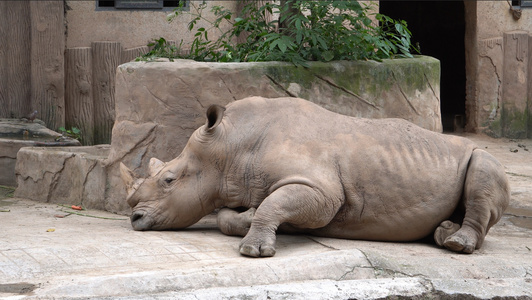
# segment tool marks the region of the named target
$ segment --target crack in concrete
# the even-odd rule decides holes
[[[314,238],[306,236],[308,237],[306,238],[324,247],[334,250],[340,250],[338,249],[333,247],[320,242],[320,241],[315,240]]]
[[[518,218],[532,219],[532,217],[531,216],[519,215],[514,214],[510,213],[505,213],[502,215],[507,216]]]
[[[335,88],[339,89],[348,94],[356,98],[366,104],[378,110],[382,109],[381,108],[353,92],[343,87],[338,85],[332,81],[320,75],[316,74],[314,74],[314,76],[332,86]]]
[[[480,54],[479,57],[482,58],[487,58],[493,67],[495,75],[496,75],[498,84],[497,85],[497,99],[496,97],[497,102],[497,106],[495,112],[495,113],[492,117],[491,113],[489,117],[492,121],[493,120],[499,115],[502,92],[502,81],[498,71],[496,70],[498,69],[491,56],[487,55],[484,55]]]
[[[265,265],[270,269],[275,276],[276,276],[277,280],[280,280],[280,278],[276,273],[274,269],[268,264],[266,263]]]
[[[413,111],[418,115],[420,115],[420,114],[415,107],[411,102],[410,100],[405,93],[398,82],[397,78],[396,77],[395,72],[392,71],[392,77],[393,77],[396,84],[400,92],[403,96],[406,101]]]
[[[54,192],[57,185],[64,169],[67,163],[67,161],[76,156],[76,154],[75,153],[71,153],[71,155],[65,158],[63,161],[61,169],[54,173],[54,174],[50,183],[50,187],[46,198],[46,202],[49,203],[53,192]]]
[[[233,99],[234,100],[236,101],[237,100],[235,96],[234,96],[232,91],[229,87],[225,81],[222,76],[219,76],[219,78],[222,82],[231,95]]]
[[[205,107],[201,102],[197,96],[197,94],[194,94],[194,100],[200,105],[202,109],[205,109]],[[178,80],[186,86],[190,86],[191,85],[185,82],[187,81],[184,81],[181,77],[177,77]]]
[[[155,95],[152,91],[145,86],[144,87],[160,105],[164,107],[163,108],[171,112],[173,111],[172,107],[170,106],[164,101],[160,98]]]
[[[426,74],[425,72],[424,75],[424,76],[427,81],[428,84],[431,90],[438,101],[439,102],[441,103],[440,99],[436,93],[427,75]]]
[[[279,83],[275,80],[270,75],[266,74],[264,75],[273,83],[278,87],[284,91],[285,93],[291,97],[296,97],[298,96],[294,94],[289,91],[285,88]]]
[[[121,151],[121,155],[112,159],[112,160],[108,158],[108,159],[105,160],[104,165],[106,167],[111,165],[117,162],[117,161],[121,161],[126,155],[132,152],[141,146],[142,146],[144,141],[151,137],[151,140],[146,142],[144,145],[151,143],[155,137],[152,134],[158,126],[157,124],[153,124],[155,125],[142,137],[132,146],[129,150]]]
[[[80,198],[81,199],[80,204],[81,205],[83,206],[83,201],[84,197],[83,197],[85,190],[85,188],[89,175],[95,167],[97,163],[97,161],[93,161],[93,162],[89,167],[87,171],[86,173],[85,171],[85,177],[83,181],[82,186]]]
[[[532,178],[532,176],[521,174],[510,172],[504,172],[508,175],[527,178]]]
[[[365,252],[359,249],[359,251],[363,254],[367,261],[370,265],[369,267],[365,267],[363,266],[359,268],[370,268],[374,270],[374,272],[375,278],[379,278],[381,274],[385,274],[389,274],[395,278],[397,274],[404,276],[402,277],[417,278],[421,278],[425,280],[429,279],[423,274],[418,273],[414,274],[410,274],[405,272],[392,269],[388,268],[380,267],[376,266]],[[379,272],[381,273],[380,275]]]

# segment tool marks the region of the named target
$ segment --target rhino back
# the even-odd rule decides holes
[[[397,240],[411,240],[426,235],[454,211],[461,198],[467,166],[475,145],[466,139],[430,132],[401,119],[383,119],[379,120],[348,117],[331,112],[307,101],[293,98],[268,99],[256,98],[238,101],[228,106],[225,124],[228,142],[239,155],[239,167],[234,169],[236,180],[243,177],[247,185],[241,188],[247,192],[253,207],[257,206],[275,184],[289,178],[306,178],[325,194],[324,202],[334,198],[341,198],[344,204],[333,221],[326,227],[315,232],[341,237],[352,238],[381,239],[392,236]]]

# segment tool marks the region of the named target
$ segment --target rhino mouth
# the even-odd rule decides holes
[[[139,231],[143,231],[152,229],[154,222],[153,218],[149,217],[147,213],[142,211],[134,211],[130,218],[131,224],[134,230]]]

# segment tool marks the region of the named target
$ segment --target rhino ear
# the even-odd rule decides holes
[[[149,162],[149,172],[151,177],[155,176],[156,174],[160,172],[160,171],[165,165],[165,163],[160,160],[156,158],[151,158]]]
[[[220,123],[221,122],[224,115],[225,107],[218,105],[211,105],[207,110],[206,114],[207,120],[205,125],[205,129],[208,133],[209,132],[213,131]]]
[[[129,192],[129,190],[133,185],[136,179],[136,177],[134,173],[121,162],[120,163],[120,172],[121,178],[127,189]]]

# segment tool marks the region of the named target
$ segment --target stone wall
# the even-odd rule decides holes
[[[133,62],[119,66],[116,79],[116,119],[112,134],[111,151],[106,163],[108,174],[106,209],[115,212],[129,212],[125,199],[125,191],[118,174],[118,163],[123,162],[141,176],[147,176],[147,163],[152,156],[167,162],[179,155],[193,131],[205,123],[204,113],[210,104],[225,105],[233,101],[253,95],[267,97],[294,96],[305,98],[333,111],[352,116],[373,118],[396,117],[403,118],[430,130],[441,132],[442,128],[440,115],[439,84],[440,69],[438,60],[428,57],[420,57],[415,59],[386,60],[382,62],[354,62],[312,63],[309,68],[296,67],[288,63],[202,63],[186,60],[177,60],[173,62]]]
[[[523,7],[510,7],[507,1],[465,1],[466,17],[466,66],[467,78],[466,89],[467,97],[466,101],[467,131],[486,133],[495,137],[526,138],[532,138],[532,61],[531,57],[532,53],[532,9]],[[520,9],[520,18],[514,14],[514,9]]]
[[[476,117],[474,123],[478,130],[496,137],[525,138],[532,138],[532,60],[528,58],[532,55],[532,33],[525,31],[512,31],[504,33],[502,37],[489,38],[478,41],[478,56],[477,75],[474,81],[476,85]]]
[[[186,60],[177,60],[173,62],[135,62],[119,65],[116,76],[116,114],[111,144],[87,147],[23,148],[18,152],[16,168],[17,182],[16,196],[46,202],[81,205],[85,208],[100,209],[127,215],[130,211],[125,199],[125,188],[119,176],[119,163],[123,162],[141,176],[147,176],[147,166],[150,158],[155,157],[167,162],[180,154],[192,132],[205,123],[205,110],[212,104],[224,105],[249,96],[277,97],[294,96],[305,98],[333,111],[350,116],[374,118],[397,117],[406,119],[425,128],[439,132],[442,130],[439,95],[440,87],[440,66],[438,60],[428,57],[419,57],[414,59],[386,60],[382,62],[351,62],[311,63],[309,68],[296,67],[289,63],[203,63]]]
[[[163,37],[168,40],[183,40],[186,45],[195,38],[188,32],[188,24],[193,17],[187,14],[181,15],[172,22],[168,22],[166,16],[172,12],[171,10],[137,9],[126,9],[108,10],[96,8],[96,1],[89,1],[67,0],[66,4],[65,17],[68,33],[66,37],[66,48],[83,47],[90,47],[93,41],[118,41],[126,48],[130,48],[147,45],[151,40]],[[228,9],[234,9],[239,1],[216,0],[212,1],[194,0],[187,0],[187,5],[197,7],[205,2],[207,6],[202,16],[213,21],[215,17],[211,11],[212,6],[221,5]],[[213,29],[208,36],[215,39],[220,33]],[[198,26],[210,27],[205,21],[199,20]],[[192,7],[192,12],[196,11]]]

